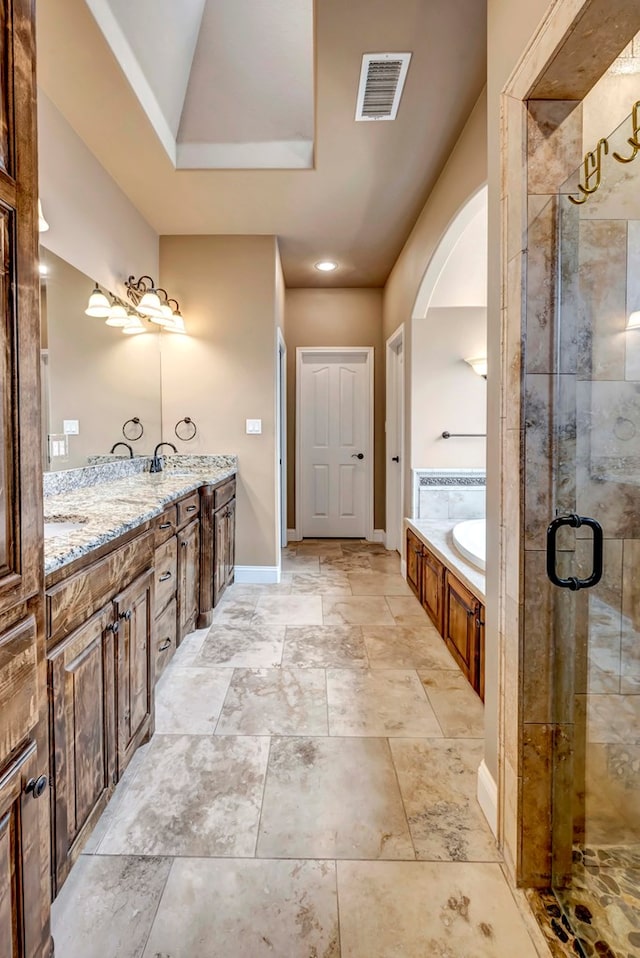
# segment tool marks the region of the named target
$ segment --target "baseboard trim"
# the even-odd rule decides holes
[[[287,542],[299,541],[299,537],[297,529],[287,529]]]
[[[279,566],[240,566],[236,565],[234,571],[235,582],[239,584],[278,584],[281,580],[281,570]]]
[[[497,784],[488,769],[483,759],[478,769],[477,790],[477,798],[484,815],[494,835],[497,839],[498,827],[498,793]]]
[[[386,534],[385,530],[381,529],[374,529],[372,538],[370,541],[377,543],[385,544],[386,538]]]

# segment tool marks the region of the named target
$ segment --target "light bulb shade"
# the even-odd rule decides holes
[[[173,313],[173,320],[171,324],[164,327],[165,331],[176,333],[185,334],[186,330],[184,320],[182,316],[179,312]]]
[[[90,296],[87,309],[85,311],[86,315],[98,318],[107,318],[111,310],[111,304],[106,296],[100,289],[96,283],[96,287]]]
[[[626,325],[626,329],[633,329],[640,328],[640,310],[637,310],[630,313]]]
[[[162,318],[162,305],[159,297],[155,290],[148,290],[143,296],[137,307],[139,313],[152,319]]]
[[[166,328],[172,325],[174,321],[174,315],[170,306],[166,303],[160,306],[160,316],[149,316],[150,320],[158,325]]]
[[[129,320],[129,314],[123,305],[116,303],[111,307],[109,314],[106,320],[106,324],[113,327],[122,327],[126,326]]]
[[[487,376],[487,370],[488,366],[486,357],[474,357],[476,358],[465,359],[465,362],[471,366],[471,367],[477,375],[486,378]]]
[[[38,198],[38,229],[40,233],[48,231],[50,227],[44,216],[41,202]]]
[[[147,332],[141,319],[137,316],[129,315],[126,323],[122,329],[122,333],[129,335],[135,335]]]

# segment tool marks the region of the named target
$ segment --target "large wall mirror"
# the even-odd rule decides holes
[[[135,455],[150,455],[161,438],[161,380],[159,327],[146,323],[148,331],[141,335],[125,335],[120,328],[105,325],[105,320],[87,316],[84,311],[95,282],[46,249],[40,248],[41,275],[42,425],[42,460],[45,471],[85,466],[93,456],[108,455],[116,442],[128,442]],[[127,439],[123,434],[123,425],[134,418],[139,420],[144,430],[140,439]],[[141,428],[130,423],[126,433],[136,437]],[[124,447],[119,447],[114,454],[130,455]],[[76,422],[78,426],[77,434],[67,432]]]

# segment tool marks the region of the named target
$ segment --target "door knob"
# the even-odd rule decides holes
[[[363,460],[364,458],[364,454],[362,453],[356,453],[358,454],[353,454],[352,453],[351,458],[356,458],[360,460]]]
[[[399,463],[400,459],[400,457],[398,456],[393,456],[392,459],[393,462]]]

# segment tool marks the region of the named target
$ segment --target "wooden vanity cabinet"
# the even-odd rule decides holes
[[[419,538],[409,529],[407,529],[406,536],[406,578],[407,582],[412,589],[419,600],[422,600],[421,587],[422,589],[421,562],[423,544]]]
[[[445,568],[441,561],[424,545],[420,559],[421,600],[423,607],[440,633],[443,634]]]
[[[153,592],[154,574],[151,569],[141,575],[114,599],[116,621],[119,625],[116,635],[117,752],[117,776],[120,778],[136,749],[153,734],[154,718],[155,651],[153,644],[155,633]]]
[[[445,583],[444,639],[454,658],[473,687],[483,700],[484,693],[484,605],[447,569]]]
[[[213,610],[228,585],[234,581],[235,554],[235,529],[236,481],[234,477],[216,486],[203,487],[200,491],[201,497],[200,566],[200,601],[197,628],[208,627],[212,622]]]
[[[177,631],[179,643],[190,632],[195,629],[199,611],[200,567],[200,519],[194,519],[180,531],[177,538],[178,570],[178,605],[177,609],[178,619]]]
[[[214,608],[228,585],[232,583],[234,578],[235,524],[235,498],[226,503],[224,507],[217,510],[214,516],[214,533],[215,549],[214,572]]]

